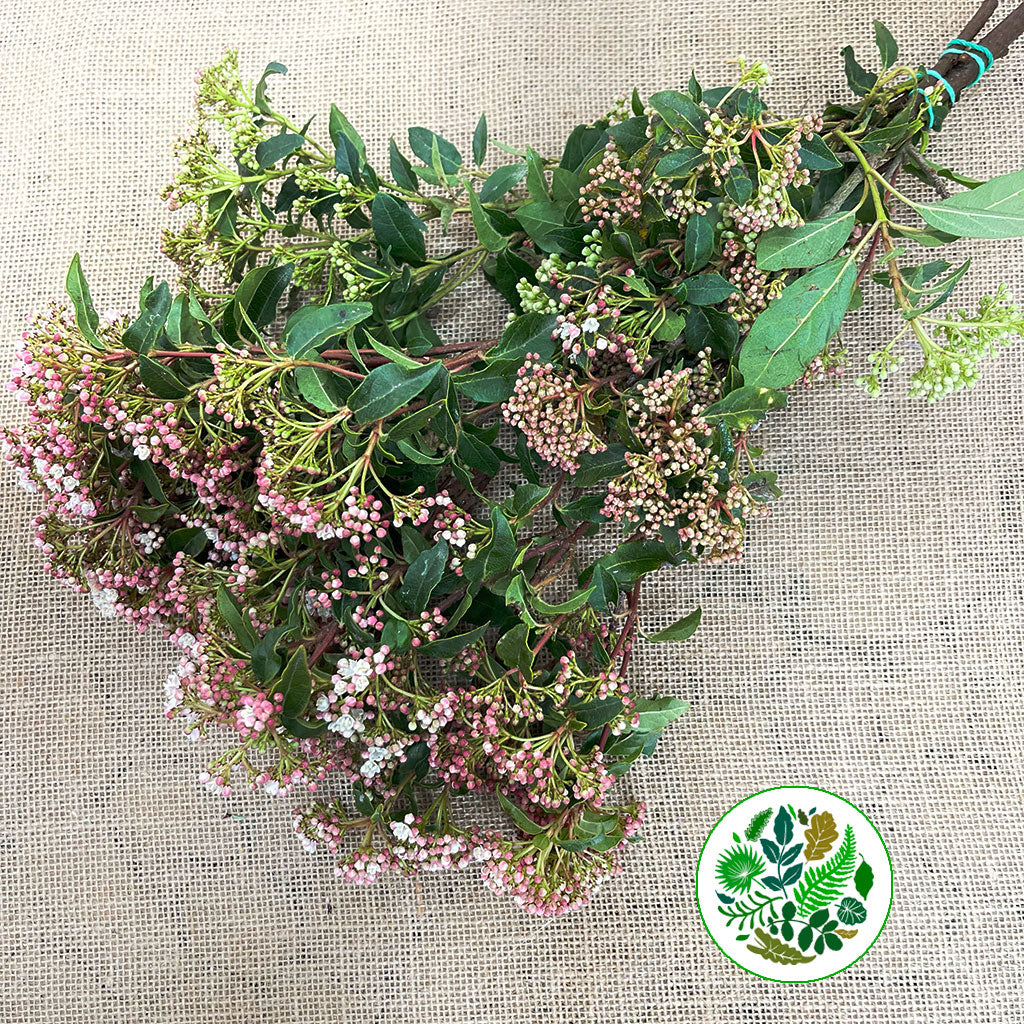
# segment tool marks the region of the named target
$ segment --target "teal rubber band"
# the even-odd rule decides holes
[[[935,119],[933,106],[934,92],[928,93],[923,89],[919,87],[914,91],[924,98],[926,107],[928,112],[928,119],[927,130],[933,129]],[[925,74],[934,78],[936,82],[944,87],[949,97],[951,106],[955,104],[957,97],[954,89],[943,76],[933,69],[928,69]]]
[[[926,74],[934,79],[940,85],[944,87],[949,97],[950,105],[954,105],[957,100],[956,92],[947,80],[939,73],[933,69],[927,69]]]
[[[981,55],[986,60],[986,71],[992,68],[995,61],[994,54],[985,46],[972,41],[957,38],[950,41],[950,46],[956,45],[964,47]]]
[[[966,88],[970,88],[978,83],[986,71],[992,67],[995,59],[990,50],[982,45],[968,40],[953,39],[943,52],[943,56],[947,54],[970,57],[978,64],[978,74]]]
[[[985,63],[983,58],[980,54],[970,51],[957,48],[951,46],[944,50],[942,55],[951,54],[958,56],[967,56],[973,58],[978,65],[978,72],[975,78],[964,88],[969,88],[977,84],[983,75],[986,69]]]

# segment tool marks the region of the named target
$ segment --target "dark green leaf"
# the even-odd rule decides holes
[[[527,168],[526,163],[518,163],[501,166],[494,170],[481,186],[480,197],[481,202],[493,202],[503,196],[526,176]]]
[[[252,651],[257,642],[257,636],[250,619],[232,593],[222,583],[217,590],[217,606],[221,617],[235,635],[242,649],[248,653]]]
[[[1024,169],[1013,173],[996,177],[972,190],[956,194],[940,202],[931,204],[914,204],[914,208],[930,226],[943,232],[971,238],[1005,239],[1024,236]]]
[[[696,609],[664,629],[645,638],[652,642],[677,642],[687,640],[696,632],[701,620],[701,608]]]
[[[435,144],[439,155],[441,166],[445,174],[453,174],[462,166],[462,157],[454,145],[446,139],[427,129],[420,127],[411,127],[408,131],[408,135],[410,146],[414,154],[428,166],[432,165],[432,156]]]
[[[687,221],[684,238],[684,263],[687,273],[692,274],[704,267],[710,260],[713,253],[714,233],[713,221],[708,214],[692,215]]]
[[[426,226],[412,211],[406,203],[386,193],[378,193],[371,202],[372,227],[379,244],[389,249],[392,255],[397,259],[412,263],[422,263],[426,255],[426,245],[424,237]]]
[[[472,143],[473,156],[475,164],[479,167],[483,164],[486,156],[488,138],[486,116],[482,113],[474,131]]]
[[[267,89],[267,80],[270,75],[275,74],[287,74],[287,67],[279,62],[271,62],[267,66],[256,87],[254,97],[255,104],[258,110],[264,114],[270,114],[271,112],[268,102]]]
[[[168,367],[145,355],[139,355],[139,371],[142,382],[148,390],[159,398],[171,400],[177,400],[188,394],[188,389],[175,375]]]
[[[99,318],[93,305],[87,282],[81,270],[79,253],[75,253],[68,270],[66,280],[66,289],[74,307],[76,323],[83,336],[95,345],[99,343],[96,332],[99,322]]]
[[[296,718],[302,713],[309,701],[312,681],[309,670],[306,651],[303,646],[299,646],[288,661],[282,673],[277,691],[283,696],[282,714],[291,718]]]
[[[745,386],[731,392],[707,408],[702,415],[709,423],[716,424],[720,423],[732,430],[745,431],[752,425],[763,420],[772,408],[786,408],[787,398],[786,393],[756,386]]]
[[[264,170],[282,160],[303,146],[305,140],[302,136],[290,133],[281,133],[263,141],[256,146],[255,154],[259,170]]]
[[[390,141],[389,153],[390,157],[390,168],[392,176],[396,184],[405,189],[415,192],[419,190],[419,183],[407,158],[401,153],[393,137]]]
[[[405,571],[399,595],[404,607],[417,615],[427,609],[431,594],[441,580],[448,557],[448,547],[446,542],[442,539],[429,549],[421,553]]]
[[[429,386],[443,368],[439,362],[432,362],[416,370],[411,370],[394,363],[384,364],[372,370],[349,397],[348,404],[357,423],[365,423],[384,418],[406,405]]]
[[[318,351],[325,342],[346,332],[373,313],[373,305],[365,302],[350,303],[336,303],[321,307],[313,305],[302,307],[290,316],[285,325],[281,340],[288,354],[294,358],[309,358],[309,354]]]
[[[892,35],[885,25],[876,19],[873,24],[876,44],[879,52],[883,68],[889,68],[895,64],[899,56],[898,46]]]
[[[165,322],[171,307],[171,297],[169,288],[166,282],[162,283],[147,294],[141,304],[142,308],[139,317],[123,332],[122,341],[126,348],[139,353],[149,352],[163,331]]]

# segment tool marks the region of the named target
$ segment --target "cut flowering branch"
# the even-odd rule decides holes
[[[558,160],[500,145],[515,161],[487,170],[486,119],[473,132],[471,159],[433,130],[411,127],[406,151],[392,140],[385,173],[342,111],[332,106],[323,140],[275,109],[268,92],[277,63],[254,86],[241,81],[234,53],[199,77],[198,126],[180,145],[182,168],[164,196],[188,217],[163,242],[181,271],[180,288],[145,282],[137,316],[100,320],[77,256],[66,279],[70,305],[55,302],[29,323],[11,387],[30,410],[27,425],[4,431],[6,457],[45,501],[36,536],[48,569],[112,614],[164,631],[181,652],[167,685],[167,714],[197,737],[225,731],[234,741],[199,777],[225,795],[239,782],[277,796],[316,791],[332,776],[348,782],[345,799],[299,807],[293,820],[306,848],[329,850],[343,878],[368,883],[388,873],[477,864],[487,885],[534,913],[557,914],[581,905],[614,873],[645,812],[617,783],[687,707],[679,697],[637,694],[628,672],[640,635],[643,581],[665,566],[739,562],[748,528],[780,493],[755,432],[797,389],[840,378],[851,360],[839,330],[868,287],[889,288],[901,327],[866,359],[861,384],[873,394],[911,350],[918,354],[910,390],[932,400],[974,384],[984,359],[1024,331],[1024,315],[1000,287],[971,310],[940,310],[969,270],[933,256],[957,237],[1024,237],[1024,171],[980,184],[933,162],[931,139],[951,110],[877,22],[878,72],[843,51],[852,99],[792,118],[772,112],[761,95],[770,78],[762,63],[741,61],[731,86],[635,94],[569,135]],[[499,338],[446,340],[436,310],[476,274],[507,303],[509,320]],[[1020,31],[1021,8],[982,38],[993,4],[985,4],[960,36],[1001,55]],[[507,820],[500,831],[475,823],[464,794],[494,792]],[[986,59],[948,53],[935,67],[960,92]],[[968,189],[926,204],[902,194],[903,175]],[[430,222],[446,232],[460,217],[475,242],[440,254]],[[699,627],[699,608],[646,640],[682,642]]]

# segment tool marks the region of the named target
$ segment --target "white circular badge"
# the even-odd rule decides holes
[[[888,853],[876,828],[860,810],[841,797],[816,788],[795,786],[770,789],[748,797],[728,811],[713,828],[703,848],[697,867],[697,900],[705,927],[721,951],[739,966],[760,977],[781,982],[811,982],[837,974],[859,960],[877,940],[888,918],[892,900],[892,868]]]

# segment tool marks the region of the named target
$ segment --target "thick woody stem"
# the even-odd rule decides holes
[[[980,40],[980,45],[985,46],[996,60],[1006,56],[1014,42],[1024,34],[1024,3],[1021,3],[1001,22]],[[948,55],[936,65],[936,70],[942,74],[958,97],[977,78],[978,64],[974,59],[965,55]],[[973,27],[990,5],[994,10],[995,4],[986,4],[979,11],[968,27]],[[983,26],[987,18],[979,24],[977,31]],[[968,40],[971,36],[964,34],[960,37]]]
[[[971,41],[975,41],[998,7],[998,0],[986,0],[961,31],[957,38]],[[950,54],[944,54],[934,65],[935,70],[944,76],[951,70],[953,66],[965,58]],[[966,62],[976,66],[976,62],[970,58],[966,58]]]

